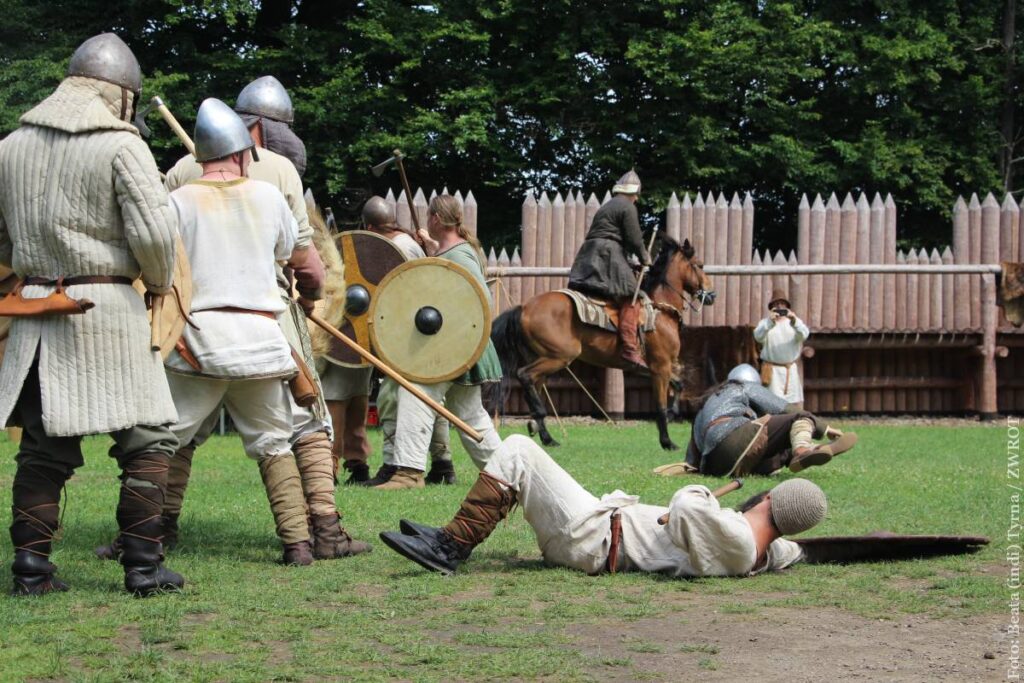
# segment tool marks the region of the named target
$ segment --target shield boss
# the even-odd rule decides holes
[[[165,295],[161,311],[162,329],[164,333],[163,338],[159,340],[161,356],[166,359],[183,333],[186,323],[178,308],[173,293]],[[186,312],[190,311],[192,292],[192,278],[188,255],[180,236],[175,236],[175,268],[173,276],[173,282],[181,301],[182,309]],[[140,278],[134,282],[134,287],[139,293],[144,295],[146,290]],[[152,310],[148,313],[152,326]]]
[[[369,312],[381,281],[394,269],[406,262],[405,255],[390,239],[365,230],[354,230],[340,233],[336,238],[344,265],[345,281],[344,295],[346,303],[344,319],[337,329],[367,350],[371,347],[369,324]],[[365,367],[368,363],[342,343],[331,337],[328,355],[324,357],[331,363],[345,367]]]
[[[424,258],[408,262],[391,271],[381,282],[370,307],[370,332],[374,350],[381,359],[409,380],[426,384],[454,379],[469,370],[486,350],[491,328],[491,310],[486,291],[476,278],[464,268],[450,261],[437,258]]]

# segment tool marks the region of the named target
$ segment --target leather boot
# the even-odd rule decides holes
[[[51,592],[68,590],[68,586],[54,576],[58,568],[48,560],[52,547],[52,541],[59,525],[59,504],[61,492],[68,475],[61,471],[47,468],[19,465],[14,479],[13,490],[12,519],[10,535],[15,551],[14,560],[12,564],[13,583],[12,596],[42,595]]]
[[[456,475],[453,461],[449,460],[433,460],[430,469],[425,478],[425,483],[432,485],[453,485],[457,483]]]
[[[336,513],[332,515],[312,515],[312,522],[313,556],[317,559],[333,559],[353,556],[371,551],[372,547],[366,543],[353,539],[340,524],[340,516]]]
[[[162,544],[165,551],[173,550],[177,545],[179,529],[178,522],[179,515],[165,513],[161,517],[164,532]],[[123,551],[123,543],[119,534],[109,544],[96,547],[93,551],[99,560],[119,560]]]
[[[127,591],[139,597],[145,597],[161,592],[181,590],[185,582],[182,576],[163,565],[164,556],[162,543],[163,531],[163,511],[169,457],[162,453],[144,453],[122,463],[121,490],[117,512],[122,550],[120,558],[125,573],[124,584]]]
[[[344,469],[350,473],[345,482],[346,485],[354,485],[363,484],[370,480],[369,467],[365,462],[357,461],[345,461]]]
[[[379,537],[390,548],[427,569],[447,574],[454,573],[460,564],[468,558],[474,548],[485,540],[493,531],[499,522],[507,516],[516,502],[516,494],[507,483],[486,472],[481,472],[476,482],[470,490],[452,521],[443,528],[428,527],[403,520],[402,530],[414,532],[415,536],[392,532],[382,532]]]
[[[639,304],[635,305],[627,300],[619,308],[619,318],[618,333],[622,348],[621,356],[624,361],[641,369],[649,368],[639,351],[639,334],[638,330],[639,318]]]
[[[284,544],[282,563],[288,566],[307,566],[312,565],[314,560],[310,541],[301,541],[297,542]]]
[[[373,487],[378,490],[392,490],[424,488],[424,471],[411,468],[402,467],[398,467],[389,480]]]
[[[828,443],[818,445],[812,448],[801,448],[793,450],[793,456],[788,465],[791,472],[797,473],[809,467],[825,465],[834,457],[853,448],[857,444],[858,436],[852,432],[847,432]]]
[[[382,464],[373,477],[364,482],[360,482],[359,485],[371,487],[376,487],[390,480],[398,470],[397,466],[386,464]]]

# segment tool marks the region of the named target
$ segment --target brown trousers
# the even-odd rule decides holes
[[[793,422],[800,418],[807,418],[814,422],[816,433],[818,428],[815,416],[807,412],[795,412],[771,416],[767,421],[762,434],[758,424],[749,422],[733,430],[703,459],[702,473],[714,476],[723,476],[729,473],[737,461],[749,448],[754,449],[751,473],[767,475],[787,465],[792,456],[790,433]]]
[[[333,423],[334,437],[332,451],[335,472],[337,472],[340,461],[345,460],[347,470],[358,464],[366,464],[372,449],[367,439],[366,424],[369,396],[363,395],[340,401],[327,401],[327,406]]]

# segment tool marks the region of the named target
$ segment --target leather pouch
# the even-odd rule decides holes
[[[317,402],[319,394],[315,380],[310,369],[296,351],[292,348],[292,357],[298,369],[296,376],[289,380],[289,388],[297,405],[304,408],[310,407]]]
[[[62,279],[57,281],[55,291],[49,295],[42,298],[28,299],[22,296],[23,282],[18,282],[10,293],[0,300],[0,316],[15,317],[37,317],[82,314],[96,305],[88,299],[73,299],[64,292]]]

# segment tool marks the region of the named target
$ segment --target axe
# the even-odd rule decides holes
[[[148,138],[151,132],[145,121],[146,116],[153,110],[157,111],[184,145],[191,155],[195,156],[195,149],[194,144],[190,137],[167,107],[160,97],[156,96],[151,99],[149,104],[138,111],[133,121],[133,125],[139,130],[143,137]]]
[[[145,121],[146,116],[155,108],[161,116],[184,145],[191,155],[195,156],[195,149],[193,141],[166,106],[160,97],[154,96],[147,105],[136,113],[133,123],[143,137],[147,138],[152,134]],[[151,299],[151,350],[156,351],[160,350],[162,340],[164,335],[162,313],[164,301],[164,295],[154,295]]]
[[[375,177],[381,177],[386,170],[393,164],[397,165],[413,223],[414,227],[413,235],[419,241],[418,235],[420,228],[417,212],[414,205],[411,190],[404,167],[402,151],[396,148],[393,152],[393,156],[374,166],[370,170]]]
[[[720,498],[727,494],[739,489],[743,487],[743,480],[739,478],[733,480],[729,483],[713,491],[712,494],[715,498]],[[668,512],[660,517],[657,520],[660,525],[668,524],[669,518]]]

